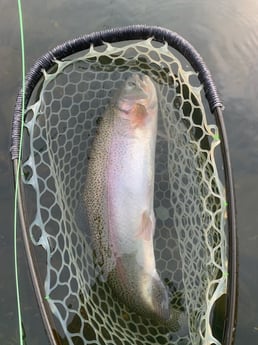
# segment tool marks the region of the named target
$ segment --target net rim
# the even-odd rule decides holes
[[[205,94],[211,111],[214,115],[216,123],[218,127],[221,141],[221,147],[224,166],[226,190],[228,203],[228,219],[229,227],[228,231],[229,241],[228,255],[229,261],[229,271],[227,301],[227,313],[222,344],[229,345],[233,343],[236,322],[237,298],[237,243],[236,230],[235,207],[235,199],[233,185],[233,181],[227,137],[222,112],[222,106],[215,86],[210,73],[205,64],[202,58],[192,45],[182,37],[176,33],[167,29],[155,26],[137,25],[131,25],[133,26],[121,27],[84,35],[61,44],[46,53],[37,60],[26,77],[25,98],[25,109],[28,103],[35,86],[43,75],[43,70],[47,70],[55,64],[56,59],[61,59],[85,49],[89,49],[91,45],[98,46],[103,45],[104,42],[112,43],[129,40],[138,39],[146,39],[151,37],[155,40],[163,43],[166,41],[170,47],[174,48],[186,58],[197,73],[200,81],[204,86]],[[22,89],[20,89],[17,97],[12,126],[11,159],[13,160],[14,176],[17,176],[17,164],[20,141],[22,104]],[[22,190],[20,190],[19,207],[24,242],[26,238],[26,216],[23,211],[23,203]],[[45,307],[42,302],[41,293],[37,289],[37,277],[33,273],[33,268],[30,267],[34,287],[41,312]],[[29,262],[29,266],[34,265],[29,258],[32,255],[30,246],[26,246],[26,252]],[[45,325],[49,335],[53,332],[47,322]],[[52,344],[55,345],[57,340],[53,335],[50,338]]]

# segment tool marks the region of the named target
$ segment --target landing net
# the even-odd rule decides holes
[[[58,343],[73,345],[103,344],[130,345],[172,344],[179,345],[221,345],[221,338],[213,328],[215,302],[228,293],[228,238],[227,201],[224,176],[218,167],[222,165],[220,133],[208,106],[204,91],[197,74],[185,59],[165,42],[158,42],[152,38],[115,43],[104,43],[99,47],[92,45],[88,49],[62,59],[55,58],[51,68],[42,70],[42,76],[34,89],[25,111],[25,136],[23,144],[22,170],[23,210],[27,215],[27,235],[31,252],[38,271],[37,275],[42,280],[41,295],[49,320],[53,317]],[[170,327],[160,324],[136,314],[116,299],[108,284],[100,280],[95,266],[90,233],[84,208],[83,197],[91,146],[100,121],[115,92],[120,88],[124,80],[135,72],[148,75],[154,82],[157,90],[159,103],[158,132],[156,149],[154,210],[156,218],[156,227],[154,239],[155,257],[157,270],[169,293],[170,303],[176,316],[176,323]]]

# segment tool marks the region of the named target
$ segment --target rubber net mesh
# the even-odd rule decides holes
[[[29,198],[27,202],[30,238],[33,244],[44,285],[44,293],[64,344],[83,344],[150,345],[157,344],[197,345],[221,344],[213,335],[211,326],[213,306],[216,300],[226,292],[227,278],[226,236],[225,231],[226,223],[224,190],[217,169],[215,149],[220,144],[217,128],[206,113],[202,94],[203,90],[198,81],[197,76],[185,62],[180,62],[174,51],[165,44],[160,44],[149,39],[142,41],[134,41],[112,45],[108,44],[74,55],[63,61],[57,61],[50,71],[44,71],[44,76],[34,91],[34,100],[27,106],[25,121],[27,135],[24,142],[28,149],[23,158],[23,184]],[[99,280],[94,265],[90,235],[84,211],[83,197],[89,152],[100,119],[115,92],[126,78],[134,72],[145,73],[155,82],[159,100],[159,112],[155,170],[155,193],[154,208],[156,219],[154,242],[157,271],[169,291],[170,302],[177,317],[177,326],[170,328],[138,315],[116,300],[108,284]]]

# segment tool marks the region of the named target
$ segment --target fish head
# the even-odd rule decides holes
[[[144,74],[134,73],[126,80],[120,90],[117,102],[117,106],[121,117],[127,120],[131,123],[132,127],[140,127],[156,119],[157,115],[157,108],[158,106],[156,89],[154,84],[151,79],[151,78]]]

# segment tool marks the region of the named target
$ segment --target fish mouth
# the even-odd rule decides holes
[[[155,107],[157,101],[156,90],[155,86],[152,80],[148,75],[141,73],[137,74],[133,74],[131,78],[133,79],[137,86],[138,90],[140,90],[141,95],[141,99],[147,101],[151,109]]]
[[[144,91],[147,96],[148,100],[148,105],[149,109],[155,109],[157,106],[157,97],[156,88],[151,78],[146,75],[140,75],[142,79],[141,79],[143,86]]]
[[[138,97],[142,98],[140,99],[144,99],[148,98],[148,85],[150,80],[149,79],[146,75],[142,74],[137,74],[135,73],[128,79],[127,84],[127,88],[132,90],[132,95],[137,94],[138,92]]]
[[[134,74],[133,77],[135,76],[135,80],[136,78],[137,80],[141,85],[141,83],[145,84],[149,81],[149,77],[146,75],[142,73],[138,73],[140,74]]]
[[[155,86],[151,79],[148,75],[141,73],[133,73],[126,81],[124,86],[121,90],[121,92],[117,100],[116,107],[122,112],[122,116],[126,118],[136,109],[140,111],[141,114],[147,114],[151,115],[156,113],[157,105],[157,95]]]
[[[132,78],[136,84],[139,88],[140,89],[144,92],[146,96],[148,96],[148,92],[152,85],[151,79],[146,75],[141,73],[139,74],[134,74],[133,73]]]

